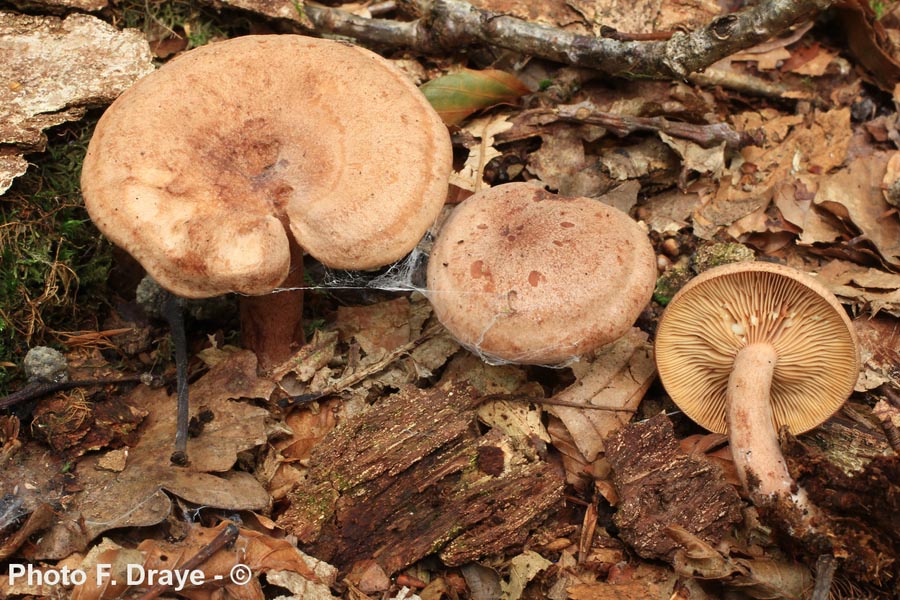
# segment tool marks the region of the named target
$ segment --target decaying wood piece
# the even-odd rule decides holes
[[[789,469],[798,482],[807,490],[812,501],[823,510],[823,529],[828,528],[827,544],[812,545],[806,539],[801,541],[811,560],[823,553],[833,554],[838,560],[838,572],[866,582],[881,585],[888,589],[896,589],[900,576],[900,563],[896,558],[900,552],[900,456],[895,454],[874,456],[857,471],[850,474],[832,461],[830,456],[790,435],[785,435],[782,444]]]
[[[479,433],[474,410],[478,402],[474,391],[463,383],[425,390],[408,387],[374,405],[372,409],[341,424],[319,444],[312,457],[309,480],[289,494],[290,507],[279,520],[279,525],[297,536],[309,552],[345,570],[360,560],[373,559],[388,573],[394,573],[428,554],[437,553],[446,564],[456,565],[522,545],[531,531],[562,499],[564,481],[560,471],[548,463],[531,460],[515,449],[514,442],[497,430]]]
[[[726,482],[719,466],[709,461],[691,457],[680,450],[671,422],[663,415],[658,415],[645,422],[631,424],[606,439],[606,456],[614,471],[613,480],[621,499],[615,519],[620,529],[620,537],[645,558],[672,560],[679,546],[665,531],[667,527],[678,526],[711,545],[719,543],[730,533],[732,526],[742,520],[742,503],[735,488]]]

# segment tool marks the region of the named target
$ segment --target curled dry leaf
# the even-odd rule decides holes
[[[336,580],[336,569],[303,553],[287,540],[275,538],[247,529],[240,529],[237,539],[230,546],[221,549],[193,569],[203,573],[204,586],[188,585],[178,594],[191,600],[212,600],[220,596],[222,589],[230,596],[250,600],[264,598],[258,575],[278,571],[284,580],[286,572],[296,574],[292,582],[295,588],[302,589],[302,597],[308,599],[333,599],[328,587]],[[135,582],[137,576],[152,570],[158,573],[172,573],[207,547],[228,523],[224,522],[215,528],[192,527],[185,539],[172,543],[151,539],[145,540],[135,550],[108,544],[99,554],[90,555],[79,567],[88,572],[96,572],[96,564],[112,565],[110,578],[89,577],[85,583],[73,589],[72,600],[102,600],[119,597],[130,589],[129,580]],[[232,570],[238,565],[244,565],[252,571],[253,578],[242,586],[232,582]],[[135,584],[142,589],[149,586]]]
[[[752,598],[763,600],[799,600],[807,597],[812,588],[813,582],[811,574],[805,566],[785,560],[735,558],[721,553],[713,547],[681,527],[674,525],[666,527],[665,531],[681,548],[675,553],[674,564],[675,572],[683,576],[699,579],[720,581],[726,588],[741,592]]]
[[[458,72],[449,74],[430,81],[419,88],[447,125],[456,125],[478,110],[501,104],[512,102],[531,91],[515,75],[496,69],[477,70],[465,69]]]
[[[495,137],[499,134],[512,128],[514,124],[508,120],[509,115],[503,114],[495,114],[473,119],[462,128],[478,141],[473,146],[468,148],[469,153],[465,163],[461,169],[452,173],[450,177],[450,183],[464,190],[475,192],[490,186],[485,183],[483,179],[485,168],[490,160],[502,154],[494,147]]]
[[[869,268],[847,261],[833,260],[819,270],[817,279],[843,301],[851,303],[875,316],[881,311],[900,318],[900,274],[873,268]]]

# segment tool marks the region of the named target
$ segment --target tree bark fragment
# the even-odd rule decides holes
[[[709,461],[692,457],[680,451],[671,422],[663,415],[658,415],[645,422],[631,424],[611,435],[606,442],[606,456],[614,471],[613,480],[621,499],[615,519],[620,529],[620,537],[635,549],[641,557],[671,561],[679,545],[666,532],[667,526],[679,526],[711,545],[720,543],[742,519],[742,503],[735,488],[727,483],[719,467]]]
[[[562,501],[564,482],[561,472],[549,463],[533,460],[515,448],[515,442],[497,430],[480,433],[474,416],[478,401],[473,390],[462,383],[425,390],[409,387],[377,403],[367,412],[341,424],[321,442],[314,453],[308,481],[289,495],[290,506],[278,523],[299,538],[308,551],[346,571],[359,561],[373,559],[390,575],[429,554],[437,553],[446,564],[457,565],[523,545],[533,528]]]

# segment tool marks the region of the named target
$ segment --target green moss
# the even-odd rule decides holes
[[[227,30],[217,22],[219,16],[210,9],[200,6],[193,0],[176,0],[161,2],[148,2],[144,0],[124,0],[117,4],[118,13],[122,26],[139,29],[150,39],[161,39],[183,37],[187,39],[187,49],[204,45],[213,39],[227,37]]]
[[[0,393],[4,393],[13,371],[10,366],[20,363],[28,347],[37,344],[51,344],[57,340],[55,333],[96,326],[97,309],[104,301],[107,277],[112,263],[111,248],[90,221],[81,199],[79,182],[81,165],[95,122],[61,128],[52,134],[47,151],[33,158],[29,169],[0,200],[0,366]]]
[[[712,243],[698,248],[692,258],[691,266],[693,271],[698,274],[717,266],[739,262],[755,260],[755,254],[750,248],[738,243]]]
[[[677,264],[664,272],[657,280],[653,295],[653,300],[664,306],[668,304],[672,298],[687,282],[693,275],[691,271],[686,264]]]

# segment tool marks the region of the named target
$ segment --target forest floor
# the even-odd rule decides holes
[[[458,48],[396,46],[373,23],[410,23],[462,3],[368,2],[316,5],[274,0],[15,0],[0,12],[0,337],[0,394],[7,394],[0,429],[0,598],[296,598],[497,599],[900,598],[900,4],[844,1],[785,25],[782,32],[683,77],[630,79],[604,74],[602,65],[569,64],[486,43]],[[186,304],[192,425],[187,466],[170,463],[176,423],[174,349],[168,326],[135,299],[143,269],[98,232],[83,206],[79,177],[86,148],[105,107],[140,77],[193,48],[247,34],[343,34],[353,21],[360,42],[383,55],[420,87],[450,130],[455,159],[442,220],[471,195],[511,182],[528,181],[563,196],[596,198],[638,221],[657,255],[654,296],[621,338],[562,366],[490,364],[458,342],[437,320],[427,297],[421,253],[377,274],[332,271],[305,257],[304,344],[286,361],[261,371],[254,353],[241,349],[237,300],[230,296]],[[659,380],[653,354],[657,328],[668,304],[686,282],[718,265],[752,260],[786,265],[810,275],[838,299],[859,342],[860,374],[847,403],[822,425],[796,436],[785,430],[780,443],[791,475],[817,507],[814,530],[799,528],[791,506],[759,501],[742,483],[726,435],[701,429],[678,408]],[[654,45],[715,22],[741,2],[479,0],[474,6],[539,24],[550,54],[565,54],[558,31]],[[58,385],[24,369],[26,352],[39,345],[60,351],[68,384]],[[806,353],[825,352],[812,340]]]

